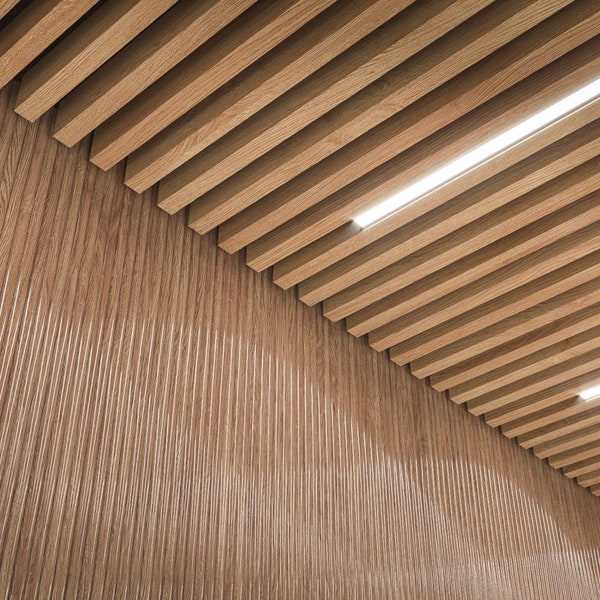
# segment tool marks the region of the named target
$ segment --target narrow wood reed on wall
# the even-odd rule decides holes
[[[148,193],[140,197],[122,185],[122,169],[103,172],[88,163],[89,138],[71,150],[51,139],[53,111],[32,125],[13,113],[16,86],[0,92],[0,595],[4,598],[222,598],[597,598],[600,587],[600,504],[594,496],[477,419],[321,315],[217,247],[213,235],[201,237],[186,227],[184,215],[169,217]]]

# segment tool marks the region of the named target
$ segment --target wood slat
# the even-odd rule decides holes
[[[581,391],[595,382],[600,374],[600,369],[596,368],[597,363],[593,357],[587,366],[572,364],[564,368],[565,376],[575,375],[570,379],[559,378],[560,382],[503,406],[492,410],[484,415],[487,423],[493,426],[503,425],[528,415],[535,415],[539,410],[579,396]],[[467,407],[471,412],[471,407]]]
[[[542,444],[556,440],[563,436],[571,433],[576,434],[586,426],[591,425],[595,426],[600,416],[600,407],[592,401],[586,403],[578,402],[561,413],[553,423],[541,427],[537,429],[533,428],[519,436],[518,441],[525,448],[531,448],[538,444]]]
[[[543,391],[567,379],[571,380],[581,375],[585,375],[590,371],[600,368],[600,350],[597,344],[589,343],[592,349],[580,355],[576,355],[542,370],[526,376],[505,385],[500,384],[494,390],[482,395],[476,395],[470,398],[470,394],[465,393],[457,395],[450,394],[451,399],[458,403],[468,401],[468,410],[477,415],[487,413],[490,424],[494,424],[496,415],[503,418],[506,413],[513,413],[515,406],[525,404],[523,397],[531,398],[534,393]],[[528,402],[527,410],[533,409],[534,402]]]
[[[194,52],[143,93],[138,96],[135,103],[126,106],[99,127],[94,136],[90,160],[104,170],[112,167],[200,102],[216,91],[279,44],[330,5],[334,0],[283,0],[275,3],[259,3],[250,8],[241,19],[237,19],[212,40]],[[139,192],[145,191],[169,171],[155,172],[151,180],[132,177],[132,168],[128,167],[125,183]],[[189,118],[185,116],[186,129],[190,126]],[[183,163],[183,154],[178,152],[177,156]]]
[[[63,99],[59,106],[54,133],[55,138],[71,147],[134,98],[253,4],[255,0],[216,0],[212,2],[198,2],[194,0],[180,0],[175,6],[155,22]]]
[[[9,11],[15,7],[19,2],[19,0],[1,0],[0,3],[0,18],[2,18],[7,15]]]
[[[219,231],[219,244],[228,251],[239,249],[282,222],[282,218],[289,218],[307,206],[306,196],[282,203],[282,190],[258,203],[259,199],[291,180],[317,163],[345,147],[341,161],[347,164],[350,151],[355,158],[353,139],[363,136],[374,140],[379,164],[426,136],[427,127],[436,127],[435,120],[428,120],[426,126],[418,127],[413,117],[401,120],[405,130],[407,121],[413,123],[417,137],[398,133],[398,124],[390,124],[390,117],[486,56],[532,25],[523,18],[524,3],[504,3],[480,12],[331,112],[322,120],[304,129],[266,154],[198,200],[193,214],[205,223],[221,224],[234,208],[239,213],[223,223]],[[452,102],[453,106],[460,105],[457,113],[468,110],[468,102]],[[309,203],[315,204],[318,195],[311,193]],[[385,121],[385,133],[375,126]],[[535,16],[541,19],[548,14],[537,11]],[[299,181],[294,179],[293,186],[297,186]],[[486,98],[478,97],[481,102]]]
[[[548,324],[532,332],[521,336],[509,342],[477,355],[450,368],[430,375],[430,384],[439,391],[443,391],[451,387],[467,383],[478,377],[483,377],[509,363],[514,364],[530,355],[549,347],[562,340],[568,340],[571,336],[575,336],[595,326],[600,309],[600,304],[596,303]]]
[[[362,0],[351,3],[336,3],[296,34],[290,37],[264,60],[246,70],[221,93],[206,99],[201,105],[189,110],[183,118],[168,127],[137,150],[142,138],[148,139],[152,129],[141,138],[136,125],[126,125],[125,117],[136,123],[142,119],[127,111],[116,117],[122,124],[114,123],[115,127],[110,127],[111,122],[100,127],[92,149],[92,156],[109,146],[127,147],[129,152],[136,150],[128,158],[125,180],[127,185],[138,191],[145,189],[220,138],[274,100],[356,43],[411,3],[406,0]],[[180,113],[181,102],[170,109],[176,111],[173,117]],[[164,206],[165,211],[173,212],[168,206]]]
[[[286,193],[303,201],[317,197],[323,199],[381,164],[380,157],[385,154],[389,139],[396,155],[407,139],[411,139],[413,129],[421,133],[427,127],[438,128],[472,109],[549,63],[553,59],[574,48],[581,36],[585,39],[597,31],[596,21],[600,16],[593,4],[577,2],[553,17],[440,88],[376,129],[371,135],[362,137],[281,189],[269,197],[280,196]],[[286,289],[304,280],[394,231],[397,227],[391,217],[364,229],[352,223],[344,225],[274,265],[273,280]],[[396,129],[395,120],[403,120],[403,126],[398,127],[399,135],[390,136],[390,129]],[[583,14],[587,8],[591,8],[591,16]],[[247,219],[251,219],[250,209],[245,212]],[[365,156],[364,168],[360,163]]]
[[[598,470],[583,476],[577,478],[577,483],[584,487],[593,486],[597,486],[600,482],[600,470]],[[595,495],[599,495],[599,491],[597,487],[596,488]]]
[[[546,458],[563,452],[588,442],[599,439],[598,424],[600,421],[600,416],[596,415],[595,418],[588,415],[585,421],[581,420],[584,424],[592,422],[592,424],[586,427],[579,423],[577,425],[577,429],[552,440],[537,445],[533,447],[533,452],[539,458]]]
[[[436,0],[431,2],[414,4],[379,28],[361,43],[353,47],[296,87],[291,97],[283,96],[247,122],[240,128],[199,155],[191,159],[159,183],[159,206],[175,210],[188,204],[326,113],[372,83],[443,35],[487,4],[490,0],[471,0],[465,4],[443,0]],[[208,223],[207,217],[200,219],[193,211],[190,226],[203,234],[218,223]]]
[[[58,38],[72,25],[94,6],[98,0],[79,0],[75,3],[71,0],[38,0],[27,7],[10,22],[0,34],[0,87],[4,86]],[[10,2],[9,9],[15,3]]]
[[[600,452],[600,440],[595,440],[597,441],[587,443],[550,458],[548,460],[549,464],[555,468],[564,468],[585,459],[592,457],[597,457]]]
[[[521,380],[534,373],[538,373],[563,361],[567,361],[600,346],[600,327],[594,327],[579,334],[563,339],[558,342],[512,362],[507,361],[500,367],[489,372],[475,377],[469,381],[450,388],[449,393],[451,398],[456,402],[463,402],[470,399],[477,403],[477,397],[485,393],[490,393],[490,399],[494,398],[494,393],[508,384],[515,382],[515,386],[520,385],[524,388],[526,384]]]
[[[508,317],[535,306],[591,280],[596,279],[600,274],[597,261],[600,257],[600,253],[596,251],[530,282],[509,293],[502,295],[457,316],[435,327],[430,328],[403,342],[390,348],[390,357],[398,364],[405,364],[440,347],[483,329]],[[400,320],[397,324],[376,331],[368,337],[371,345],[375,344],[375,349],[385,349],[389,343],[404,335],[396,335],[396,326],[412,326],[412,322]],[[414,314],[410,321],[415,320],[415,330],[418,316]]]
[[[431,162],[431,155],[443,153],[444,149],[432,151],[430,144],[426,141],[373,171],[348,187],[329,197],[326,201],[309,208],[296,217],[272,230],[247,248],[247,263],[255,269],[260,270],[268,267],[354,218],[359,213],[375,205],[388,195],[394,193],[421,178],[423,173],[442,165]],[[560,121],[457,178],[404,208],[398,212],[399,226],[439,206],[451,198],[484,181],[585,125],[595,118],[596,103],[575,113],[569,118]],[[566,93],[568,89],[573,90],[593,77],[597,64],[568,75],[555,85]],[[455,124],[436,136],[437,142],[444,145],[452,141],[457,144],[455,150],[460,152],[465,149],[456,140],[464,140],[460,124]],[[544,107],[544,81],[539,79],[536,98]],[[482,106],[482,123],[489,117]],[[525,95],[522,102],[528,102]],[[568,79],[573,87],[569,88]]]
[[[563,468],[563,473],[570,478],[577,477],[590,474],[594,471],[600,470],[600,450],[598,455],[573,464],[567,467]]]
[[[600,216],[597,210],[600,205],[600,193],[596,192],[564,208],[495,241],[492,234],[486,246],[485,238],[487,231],[484,224],[476,222],[476,234],[480,239],[479,245],[484,247],[462,258],[455,246],[465,239],[461,230],[444,239],[441,244],[430,245],[422,252],[402,259],[358,283],[327,299],[323,304],[323,314],[334,321],[348,316],[347,328],[353,335],[362,335],[416,308],[501,269],[533,252],[539,251],[562,238],[573,234]],[[441,245],[447,258],[437,256]],[[472,237],[473,231],[467,228],[466,237]],[[508,283],[503,289],[511,289]]]
[[[514,298],[515,303],[512,309],[516,310],[525,288],[529,292],[535,287],[541,288],[544,282],[543,277],[593,253],[600,242],[600,227],[597,220],[571,236],[560,240],[447,294],[425,305],[414,307],[402,312],[402,316],[394,318],[369,332],[369,343],[377,349],[384,349],[414,337],[424,331],[440,325],[494,301],[505,302],[507,298]],[[530,302],[533,295],[523,302]],[[412,302],[409,297],[406,302]]]
[[[503,435],[510,438],[528,435],[554,424],[554,425],[562,419],[577,414],[588,413],[594,406],[588,406],[575,396],[570,397],[554,405],[549,406],[536,412],[519,419],[503,424],[501,428]]]
[[[58,45],[23,75],[15,108],[16,112],[31,121],[35,120],[52,107],[68,93],[173,5],[177,0],[113,0],[103,5],[83,22]]]

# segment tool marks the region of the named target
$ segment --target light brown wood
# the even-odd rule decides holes
[[[489,417],[493,413],[499,416],[514,412],[513,406],[520,405],[524,397],[530,398],[534,393],[543,391],[567,379],[571,380],[580,375],[584,376],[589,372],[600,367],[600,350],[597,345],[590,344],[592,349],[582,354],[576,355],[570,358],[565,357],[564,361],[555,364],[504,385],[500,382],[494,390],[482,395],[471,395],[466,393],[455,395],[450,389],[450,398],[457,403],[468,401],[468,410],[477,415],[487,413]],[[534,403],[530,402],[527,409],[533,409]]]
[[[595,419],[588,417],[585,423],[593,423],[586,427],[579,426],[578,429],[552,440],[533,447],[534,454],[539,458],[545,458],[555,455],[583,444],[598,439],[598,425],[600,418],[597,414]]]
[[[593,472],[577,478],[577,483],[583,487],[586,487],[600,484],[600,469]],[[598,489],[596,489],[596,495],[600,494],[599,493]]]
[[[444,0],[435,0],[425,4],[416,3],[380,27],[362,43],[353,47],[295,88],[293,98],[289,99],[284,96],[247,122],[229,137],[218,142],[162,179],[159,185],[159,207],[182,208],[252,162],[369,85],[446,33],[487,4],[491,0],[471,0],[464,5]],[[214,223],[208,216],[200,219],[195,211],[203,209],[199,208],[192,213],[190,225],[202,234],[233,213],[229,210]]]
[[[525,382],[519,380],[585,353],[600,346],[600,327],[593,328],[558,342],[512,362],[505,361],[503,365],[490,372],[477,376],[462,384],[450,388],[449,393],[451,398],[456,402],[463,402],[467,400],[475,399],[485,393],[490,393],[490,398],[493,399],[495,391],[502,386],[515,382],[525,388]]]
[[[479,377],[484,377],[509,363],[513,364],[547,348],[552,347],[557,343],[595,327],[600,309],[600,304],[597,303],[555,321],[506,343],[479,354],[473,358],[455,365],[443,371],[431,374],[429,381],[434,389],[442,391],[454,386],[467,383]]]
[[[398,364],[405,364],[442,346],[499,322],[512,315],[526,310],[598,277],[600,273],[597,261],[600,256],[600,252],[596,251],[530,282],[509,293],[493,299],[468,311],[464,312],[436,327],[432,327],[395,346],[390,349],[390,357]],[[390,343],[395,342],[401,337],[405,339],[405,328],[415,328],[420,314],[412,315],[410,319],[400,320],[373,332],[369,335],[370,344],[377,349],[386,349]],[[402,334],[395,334],[402,327]]]
[[[281,0],[270,4],[254,4],[241,19],[236,20],[218,36],[194,52],[138,97],[135,103],[124,107],[119,113],[99,126],[94,136],[90,160],[103,169],[108,169],[127,156],[255,62],[329,6],[334,0]],[[139,192],[145,191],[169,171],[163,172],[150,180],[143,180],[133,176],[129,166],[125,177],[127,185]],[[185,116],[185,126],[189,128],[189,118]],[[184,162],[183,152],[176,155]]]
[[[32,122],[53,106],[87,77],[173,5],[176,0],[111,0],[99,8],[45,56],[23,75],[15,108],[16,112]]]
[[[433,154],[443,153],[443,149],[432,152],[430,144],[419,144],[413,149],[375,170],[355,184],[329,197],[326,201],[306,210],[298,216],[272,230],[247,248],[247,263],[258,271],[270,266],[354,218],[361,212],[374,205],[390,194],[420,178],[428,163],[430,170],[440,165],[430,163]],[[400,227],[417,217],[438,207],[452,198],[507,169],[515,164],[590,123],[598,117],[598,106],[600,102],[596,102],[576,112],[569,118],[564,119],[500,154],[397,212],[396,226]],[[454,125],[437,141],[445,147],[447,134],[457,139],[462,139],[459,125]],[[543,82],[539,83],[538,100],[543,103]],[[456,145],[455,150],[460,152],[461,146]]]
[[[245,598],[378,598],[494,597],[594,598],[600,579],[597,568],[600,507],[596,498],[453,404],[298,301],[217,248],[215,236],[199,237],[187,228],[182,214],[172,218],[155,208],[151,192],[140,198],[122,185],[123,167],[104,173],[88,163],[89,143],[68,150],[51,139],[52,114],[32,124],[12,114],[16,85],[7,104],[8,90],[0,91],[0,189],[0,407],[0,588],[8,598],[240,597]]]
[[[322,312],[333,321],[349,316],[346,329],[355,335],[362,335],[389,321],[467,285],[479,279],[502,270],[510,264],[544,248],[567,236],[576,236],[578,231],[591,222],[600,218],[600,192],[596,192],[568,206],[495,241],[492,234],[485,242],[486,224],[475,223],[476,234],[481,234],[478,251],[457,260],[462,254],[454,246],[473,236],[473,229],[461,230],[442,240],[440,244],[432,244],[422,252],[408,256],[325,300]],[[501,284],[500,289],[507,291],[511,289],[508,281]],[[447,256],[438,258],[440,248]]]
[[[475,333],[440,347],[436,350],[411,362],[411,372],[421,378],[514,340],[537,329],[554,323],[563,318],[595,304],[600,300],[599,279],[593,279],[568,290],[548,300],[542,304],[513,315]]]
[[[589,474],[596,470],[600,469],[600,451],[599,449],[598,456],[592,457],[571,465],[567,467],[563,468],[563,472],[567,477],[571,478]]]
[[[536,287],[544,294],[544,275],[555,279],[557,272],[580,259],[594,253],[600,242],[600,228],[597,214],[594,214],[595,221],[572,236],[559,240],[489,274],[426,304],[418,303],[404,311],[400,317],[392,316],[393,320],[386,319],[386,323],[369,332],[369,343],[377,349],[383,349],[399,343],[469,312],[496,301],[501,304],[506,302],[506,298],[514,299],[513,311],[517,310],[525,290],[533,292],[530,298],[534,297]],[[525,298],[524,303],[525,309],[531,300]],[[407,296],[403,298],[406,303],[411,302],[411,298]],[[510,314],[505,311],[503,316]]]
[[[255,0],[216,0],[207,3],[194,0],[180,0],[173,8],[155,22],[63,99],[59,106],[54,133],[55,138],[68,146],[74,145],[191,53],[253,4]]]
[[[39,0],[30,4],[9,24],[0,33],[0,88],[4,86],[91,8],[96,4],[97,0],[79,0],[75,2],[71,0]],[[9,2],[8,8],[12,8],[13,2]]]
[[[597,441],[587,443],[575,448],[555,456],[549,458],[548,461],[550,465],[556,468],[563,468],[576,463],[582,460],[592,457],[597,457],[600,452],[600,440],[595,440]]]
[[[266,59],[244,72],[222,93],[209,98],[200,105],[186,113],[185,119],[175,122],[129,156],[125,180],[127,185],[138,191],[145,189],[220,138],[353,45],[411,3],[407,0],[361,0],[350,3],[336,3],[296,35],[291,37]],[[109,144],[123,146],[127,143],[131,151],[139,147],[141,138],[134,127],[135,138],[122,127],[110,127],[106,124],[99,129],[99,135],[109,141],[98,140],[93,143],[101,148]],[[164,205],[166,212],[174,212],[175,208]],[[172,110],[180,111],[180,102]],[[119,128],[125,130],[119,139],[119,132]]]
[[[18,4],[19,0],[0,0],[0,18],[1,18],[7,15],[9,11],[15,7]]]
[[[502,433],[509,438],[514,437],[527,435],[556,423],[565,417],[570,417],[575,414],[580,414],[585,413],[593,409],[595,405],[590,405],[583,403],[578,397],[572,396],[567,399],[555,405],[551,405],[537,412],[527,416],[502,425]]]
[[[379,160],[383,162],[418,141],[405,134],[397,135],[395,126],[389,121],[391,117],[523,32],[548,15],[544,8],[525,7],[524,3],[501,3],[482,11],[382,77],[375,83],[329,113],[327,118],[309,126],[272,150],[198,200],[199,208],[193,213],[204,221],[221,224],[224,220],[223,215],[231,215],[233,206],[238,213],[223,224],[219,232],[219,243],[228,251],[239,249],[291,216],[299,213],[308,204],[297,199],[282,206],[269,197],[256,206],[258,200],[342,148],[351,151],[352,141],[364,135],[370,138],[371,132],[380,140],[385,137],[385,144],[377,143]],[[373,129],[385,120],[385,134]],[[426,135],[425,127],[420,127],[418,140]],[[467,111],[468,102],[461,102],[461,109]],[[312,195],[309,203],[314,204],[316,200]],[[347,155],[339,158],[348,163]],[[524,18],[523,11],[529,14],[529,19]]]

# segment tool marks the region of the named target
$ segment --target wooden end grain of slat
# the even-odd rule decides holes
[[[516,48],[509,48],[488,65],[483,58],[533,24],[520,19],[523,15],[513,14],[511,19],[494,5],[479,13],[351,99],[352,103],[343,104],[328,114],[326,119],[313,124],[213,190],[201,200],[205,220],[210,209],[222,225],[219,236],[223,248],[231,252],[251,243],[272,229],[409,148],[509,87],[562,53],[560,42],[536,62],[535,47],[524,51],[524,39],[518,39],[520,55],[515,56]],[[228,203],[247,208],[225,221],[218,213]],[[549,41],[547,27],[543,35],[533,36],[532,45]],[[565,34],[565,51],[574,46],[575,40]],[[546,16],[530,6],[539,20]],[[524,5],[512,8],[516,14]],[[594,24],[588,23],[585,30],[591,30]],[[528,51],[532,60],[525,60]]]
[[[36,119],[48,110],[174,4],[177,0],[113,0],[102,6],[83,22],[65,39],[55,48],[23,75],[15,108],[18,114],[31,121]]]
[[[255,0],[219,0],[209,3],[201,3],[190,0],[182,0],[145,30],[64,98],[59,106],[54,137],[70,147],[79,141],[206,41],[253,4]]]
[[[0,32],[0,88],[7,83],[90,9],[95,5],[98,0],[79,0],[75,3],[71,0],[41,0],[31,4]]]

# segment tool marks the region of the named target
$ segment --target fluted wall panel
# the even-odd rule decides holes
[[[150,193],[140,197],[122,185],[122,169],[103,173],[87,162],[90,139],[70,150],[51,139],[53,112],[32,125],[13,114],[16,87],[0,94],[0,589],[2,598],[68,597],[143,598],[597,598],[600,590],[600,504],[596,498],[394,364],[272,283],[217,247],[213,235],[198,236],[185,226],[184,215],[170,217],[158,209]]]

